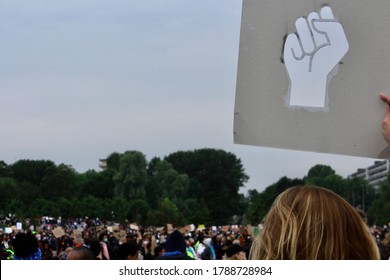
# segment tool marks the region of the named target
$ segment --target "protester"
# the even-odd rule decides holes
[[[195,243],[193,238],[188,238],[185,240],[186,244],[186,252],[188,256],[192,259],[196,260],[197,258],[195,250],[193,246],[194,244]],[[188,236],[189,235],[185,236],[188,237]]]
[[[215,260],[216,258],[216,256],[213,243],[212,240],[213,239],[209,237],[205,239],[204,240],[204,244],[206,247],[203,253],[208,253],[207,258],[205,254],[201,254],[201,258],[204,259],[211,260]]]
[[[154,256],[153,256],[154,258],[152,259],[157,259],[162,256],[164,252],[164,248],[160,245],[157,245],[154,249]]]
[[[384,236],[383,240],[381,242],[383,246],[383,251],[381,253],[381,259],[384,260],[390,260],[390,232],[387,232]]]
[[[313,260],[317,259],[328,260],[376,260],[380,258],[378,248],[367,226],[354,208],[345,200],[330,190],[314,186],[291,187],[277,197],[267,215],[261,231],[253,242],[250,255],[251,259],[286,260],[302,259]]]
[[[14,260],[41,260],[42,254],[40,249],[38,245],[38,241],[34,235],[29,231],[27,233],[21,232],[18,233],[12,243],[14,251]]]
[[[95,239],[91,239],[89,243],[89,248],[92,252],[97,260],[103,260],[105,259],[103,254],[102,251],[102,247],[99,241],[100,240]]]
[[[212,256],[211,252],[210,247],[206,244],[204,235],[205,234],[201,233],[198,235],[198,239],[195,245],[195,249],[197,257],[197,259],[206,260],[211,260]]]
[[[67,256],[67,260],[96,260],[96,258],[92,251],[89,249],[83,246],[79,246],[81,247],[77,247],[71,250]]]
[[[174,230],[168,237],[166,243],[165,251],[162,256],[157,258],[157,260],[192,260],[192,258],[187,255],[187,246],[184,239],[183,235],[177,230]]]
[[[226,253],[223,258],[225,260],[246,260],[246,254],[243,248],[239,245],[240,244],[234,243],[228,247],[226,251]]]
[[[107,243],[108,243],[108,238],[106,234],[105,233],[101,233],[99,236],[99,240],[101,248],[102,259],[106,260],[110,260],[110,256]]]
[[[119,260],[138,260],[139,258],[138,247],[136,243],[134,242],[125,242],[119,246],[117,252],[117,256]]]
[[[95,255],[94,259],[104,259],[101,247],[101,240],[107,247],[111,261],[128,257],[117,256],[119,245],[129,242],[135,244],[134,249],[133,259],[142,260],[168,259],[173,258],[170,253],[177,251],[181,242],[175,242],[173,246],[171,242],[177,234],[176,230],[171,234],[167,234],[167,230],[150,226],[146,228],[141,226],[136,230],[128,223],[124,224],[102,221],[97,225],[94,219],[86,219],[78,218],[74,219],[62,219],[61,224],[51,223],[49,228],[47,222],[45,226],[36,225],[36,231],[30,232],[38,241],[42,260],[66,260],[75,247],[85,247]],[[201,260],[214,260],[214,255],[211,248],[214,249],[215,259],[220,260],[224,257],[226,259],[228,249],[230,245],[237,244],[247,253],[246,258],[249,259],[249,251],[258,227],[248,226],[216,226],[188,230],[187,226],[180,229],[181,238],[177,238],[178,241],[184,238],[187,258]],[[14,251],[13,244],[17,233],[27,233],[29,229],[10,229],[15,222],[6,224],[10,226],[6,229],[0,228],[1,245],[0,252],[0,259],[5,260],[14,258]],[[370,227],[370,234],[377,241],[377,245],[380,249],[381,259],[388,259],[389,246],[388,229],[387,225]],[[360,210],[361,217],[365,219],[365,214]],[[169,251],[164,257],[165,249]],[[91,258],[84,256],[85,260]],[[100,241],[99,236],[103,237]],[[172,250],[175,245],[176,249]],[[0,220],[4,224],[4,220]]]

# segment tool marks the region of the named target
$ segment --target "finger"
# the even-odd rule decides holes
[[[326,20],[334,20],[335,18],[331,9],[329,6],[325,6],[321,9],[320,13],[321,17],[321,19]]]
[[[349,49],[349,45],[345,34],[342,26],[339,22],[333,21],[318,21],[314,19],[313,21],[313,25],[316,31],[326,33],[326,37],[329,39],[328,43],[334,47],[335,55],[337,54],[337,56],[341,56],[340,60],[348,50]]]
[[[292,33],[287,36],[284,48],[284,56],[285,64],[293,60],[291,59],[299,60],[303,58],[304,54],[300,43],[298,38],[296,34]]]
[[[379,96],[382,101],[387,103],[388,101],[388,100],[387,96],[381,93]]]
[[[343,28],[342,27],[340,23],[335,21],[323,21],[322,19],[316,20],[318,19],[313,19],[312,24],[315,30],[320,33],[322,34],[326,34],[330,36],[338,36],[338,34],[344,34]]]
[[[382,101],[388,104],[390,104],[390,96],[386,95],[385,93],[381,93],[379,96]]]
[[[313,35],[314,40],[317,47],[321,46],[328,43],[325,34],[324,36],[324,32],[318,32],[315,28],[313,22],[314,21],[319,21],[319,14],[315,12],[311,12],[313,13],[310,13],[307,20],[311,27]]]
[[[304,18],[298,18],[295,24],[297,31],[298,32],[300,41],[301,41],[304,53],[308,54],[312,53],[315,49],[315,45],[313,39],[311,30],[308,21]]]

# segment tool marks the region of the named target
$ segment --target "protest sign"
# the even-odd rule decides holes
[[[267,147],[377,158],[388,157],[383,153],[387,145],[382,136],[381,123],[384,116],[384,105],[378,96],[381,91],[390,91],[390,57],[388,53],[390,49],[390,2],[385,0],[372,1],[358,0],[321,1],[309,0],[286,1],[282,0],[243,0],[243,7],[234,120],[234,143]]]

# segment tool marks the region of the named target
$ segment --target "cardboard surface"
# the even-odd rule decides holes
[[[167,233],[170,234],[174,231],[173,225],[171,224],[167,224]]]
[[[390,1],[382,0],[375,1],[355,0],[322,1],[304,0],[287,1],[281,0],[243,0],[243,9],[234,118],[234,143],[286,149],[338,154],[374,158],[379,158],[380,152],[388,146],[382,137],[381,122],[384,116],[384,105],[378,96],[381,91],[390,91]],[[326,104],[324,108],[313,108],[288,106],[286,102],[289,97],[291,82],[287,68],[283,60],[283,52],[287,35],[297,33],[296,22],[298,18],[307,16],[314,12],[319,13],[324,5],[328,5],[343,29],[349,45],[349,49],[335,68],[337,72],[333,71],[328,78]]]
[[[135,230],[139,230],[139,229],[138,225],[134,224],[130,224],[130,229]]]
[[[52,230],[53,235],[57,238],[60,238],[65,235],[65,232],[62,227],[56,227],[56,228]]]

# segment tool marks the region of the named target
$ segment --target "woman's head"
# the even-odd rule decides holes
[[[376,244],[363,220],[352,206],[345,200],[333,192],[323,188],[311,186],[289,188],[277,197],[265,219],[262,229],[252,245],[251,252],[251,259],[379,259],[379,253]]]

